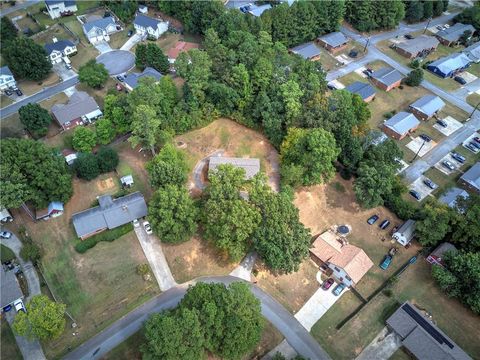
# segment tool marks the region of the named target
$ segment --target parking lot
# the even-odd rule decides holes
[[[447,125],[447,127],[442,126],[437,123],[434,124],[433,127],[434,128],[444,135],[447,136],[451,135],[453,133],[463,126],[463,124],[452,117],[448,116],[442,119]]]
[[[410,190],[414,190],[415,191],[420,195],[420,199],[417,201],[422,201],[425,197],[429,196],[436,189],[432,189],[425,184],[424,181],[427,180],[431,180],[426,177],[423,175],[410,185]],[[434,187],[437,187],[437,184],[434,184]]]
[[[476,148],[476,147],[471,145],[469,149],[468,145],[471,143],[475,144],[480,147],[480,143],[475,141],[474,138],[480,138],[480,134],[477,132],[475,132],[462,144],[463,146],[464,147],[473,153],[476,154],[480,152],[480,149]]]
[[[452,157],[450,153],[447,155],[434,165],[434,167],[438,169],[441,172],[447,175],[448,176],[452,174],[460,168],[462,164],[457,161]],[[449,169],[444,165],[443,164],[444,161],[447,161],[452,164],[454,168],[453,170]]]
[[[438,144],[436,142],[432,140],[428,142],[424,141],[421,137],[412,138],[412,140],[405,146],[416,154],[418,151],[418,156],[421,157],[423,156]]]

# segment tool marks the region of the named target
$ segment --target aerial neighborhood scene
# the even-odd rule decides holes
[[[176,0],[21,0],[0,2],[0,360],[86,359],[125,360],[229,359],[300,360],[480,360],[480,2],[469,0]]]

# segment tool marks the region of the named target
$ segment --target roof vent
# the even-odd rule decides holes
[[[57,43],[58,41],[59,40],[55,37],[52,38],[53,43]]]

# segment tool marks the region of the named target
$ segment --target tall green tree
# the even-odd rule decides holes
[[[171,143],[167,143],[152,160],[146,164],[146,168],[149,175],[151,185],[155,188],[160,188],[169,185],[182,185],[186,183],[188,168],[184,153],[178,149]]]
[[[104,107],[103,111],[104,115],[104,119],[108,120],[113,124],[117,134],[123,134],[130,131],[131,117],[131,110],[128,104],[127,96],[122,93],[120,94],[107,94],[104,99]]]
[[[2,54],[4,60],[16,77],[34,81],[40,81],[46,78],[49,74],[52,68],[52,64],[47,58],[47,54],[43,47],[27,37],[19,37],[7,42]]]
[[[96,155],[96,159],[98,164],[99,172],[104,173],[109,172],[115,170],[119,162],[119,157],[117,152],[113,148],[105,146],[101,146]]]
[[[0,45],[2,49],[11,41],[15,39],[17,36],[17,29],[10,19],[6,16],[4,16],[1,21],[0,24],[0,38],[1,40]]]
[[[82,179],[89,181],[94,179],[101,173],[99,168],[97,159],[95,155],[91,153],[80,153],[74,163],[74,168],[77,176]]]
[[[35,295],[26,305],[26,312],[18,312],[13,323],[13,329],[18,335],[26,337],[30,339],[54,339],[59,337],[64,330],[66,322],[65,317],[65,312],[66,306],[64,304],[51,301],[46,295]]]
[[[136,59],[136,66],[143,70],[143,69],[147,67],[151,67],[162,73],[165,73],[169,71],[170,65],[168,58],[163,52],[160,47],[154,43],[148,43],[146,44],[138,44],[135,51]]]
[[[415,231],[416,231],[416,235],[420,243],[425,246],[436,246],[442,241],[451,229],[452,211],[447,205],[438,203],[434,201],[430,201],[426,203],[421,211],[421,219],[417,221]]]
[[[177,185],[167,185],[156,191],[153,197],[149,203],[149,219],[152,224],[153,231],[157,234],[161,241],[169,243],[178,243],[186,241],[195,233],[197,216],[198,214],[197,209],[185,188]]]
[[[480,223],[478,220],[480,217],[480,196],[475,194],[471,194],[467,199],[458,199],[457,204],[457,209],[460,211],[455,214],[455,216],[452,234],[452,241],[456,244],[467,250],[476,252],[480,251]]]
[[[102,88],[108,79],[109,75],[108,71],[102,63],[98,63],[93,59],[80,67],[78,73],[79,81],[93,88],[98,89]]]
[[[91,129],[89,127],[79,126],[74,131],[72,143],[74,149],[78,151],[87,153],[92,151],[95,146],[97,142],[97,138],[95,132]]]
[[[420,67],[416,69],[412,70],[407,76],[404,81],[404,82],[409,86],[415,87],[420,85],[423,80],[423,71]]]
[[[454,22],[458,22],[466,24],[471,24],[477,31],[480,30],[480,5],[476,2],[475,5],[471,7],[466,8],[459,14],[454,17]]]
[[[139,105],[133,114],[132,123],[132,136],[128,140],[134,148],[139,145],[149,148],[153,155],[155,155],[155,150],[156,136],[158,133],[161,123],[160,119],[157,115],[155,109],[148,105]]]
[[[28,104],[23,106],[18,110],[20,118],[20,120],[29,132],[33,134],[34,137],[42,137],[46,135],[48,131],[48,127],[51,123],[52,119],[48,111],[37,104],[33,103]]]
[[[187,80],[188,87],[195,101],[203,102],[205,98],[205,90],[207,89],[209,80],[211,75],[211,71],[212,63],[207,53],[197,49],[193,49],[189,51],[181,53],[178,57],[175,63],[175,67],[179,76]]]
[[[107,118],[103,118],[96,121],[95,126],[95,131],[97,138],[97,142],[103,145],[107,145],[108,144],[115,138],[116,132],[114,127],[111,121]]]

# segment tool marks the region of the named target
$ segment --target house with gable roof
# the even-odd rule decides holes
[[[78,9],[76,3],[76,1],[72,0],[67,1],[61,0],[46,0],[45,3],[46,8],[49,15],[52,19],[61,18],[59,17],[73,15]]]
[[[44,48],[47,53],[49,59],[52,64],[61,63],[63,56],[70,56],[76,54],[77,50],[76,45],[72,41],[68,40],[57,40],[57,37],[52,39],[53,42],[45,45]]]
[[[402,74],[397,70],[390,67],[384,67],[370,74],[370,79],[374,85],[387,92],[395,88],[400,86],[403,78]]]
[[[169,26],[169,22],[157,19],[144,15],[141,13],[137,13],[133,23],[135,29],[137,34],[145,36],[149,36],[153,37],[157,39],[164,33],[168,30]]]
[[[16,87],[16,82],[13,74],[9,68],[7,67],[9,66],[4,66],[0,68],[0,90],[3,90]]]
[[[417,100],[409,106],[409,110],[418,118],[425,121],[429,119],[433,116],[437,114],[445,105],[445,104],[441,98],[435,95],[430,94],[422,97]]]
[[[318,43],[323,47],[332,53],[337,53],[344,50],[348,44],[348,39],[343,33],[339,32],[334,32],[322,36],[317,38]]]
[[[120,26],[116,23],[113,17],[109,16],[104,18],[84,23],[83,28],[84,33],[90,43],[95,44],[106,41],[106,42],[110,41],[110,34],[114,33],[120,30]]]

